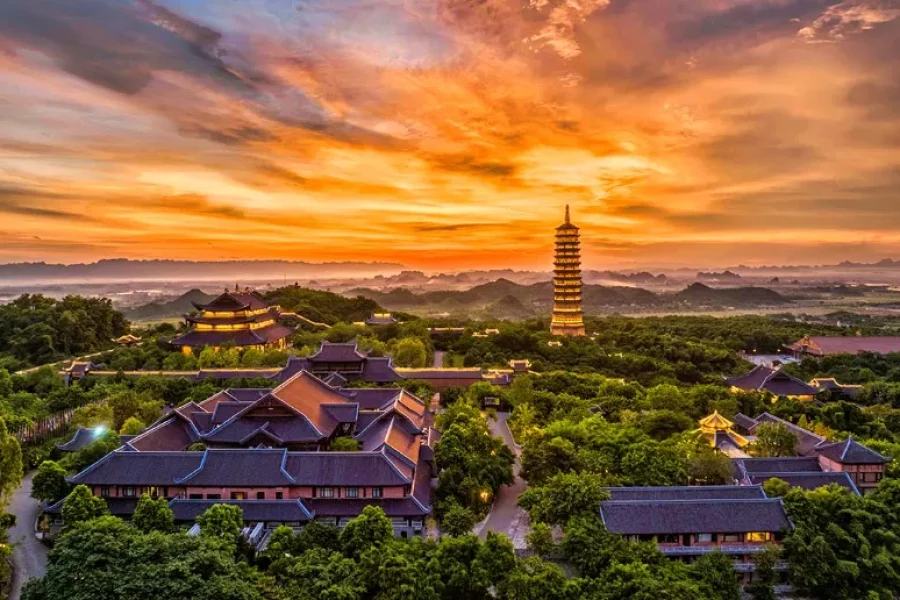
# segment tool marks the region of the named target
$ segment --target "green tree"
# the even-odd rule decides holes
[[[23,475],[23,466],[21,449],[17,439],[9,434],[4,418],[0,418],[0,509],[6,506],[10,495],[20,485]]]
[[[786,495],[790,491],[791,487],[787,482],[776,477],[772,477],[763,483],[763,489],[766,495],[771,498],[782,497]]]
[[[691,567],[694,575],[698,580],[707,585],[710,591],[715,594],[718,600],[741,600],[742,592],[741,577],[735,570],[733,560],[721,551],[716,551],[700,557]]]
[[[145,493],[139,500],[132,517],[132,521],[135,527],[144,533],[148,533],[152,531],[169,532],[174,531],[174,516],[165,499],[161,497],[155,499]]]
[[[562,473],[552,477],[542,486],[529,488],[519,496],[519,504],[528,511],[532,521],[550,524],[565,525],[572,517],[592,515],[599,511],[600,503],[609,497],[602,484],[595,475],[588,473]]]
[[[342,436],[334,439],[329,448],[332,451],[351,452],[360,451],[360,444],[358,440],[348,436]]]
[[[340,541],[344,554],[353,558],[357,558],[368,549],[375,547],[379,547],[394,537],[392,523],[380,507],[370,505],[365,507],[360,515],[350,521],[341,532]]]
[[[315,548],[307,551],[300,555],[287,570],[284,580],[287,597],[302,600],[360,600],[364,598],[365,588],[360,581],[356,562],[338,553],[321,548]]]
[[[242,510],[238,506],[231,504],[215,504],[198,517],[196,522],[200,527],[201,536],[223,540],[233,546],[237,545],[244,524]]]
[[[690,459],[690,477],[692,482],[703,485],[719,485],[732,484],[734,480],[731,459],[726,455],[706,447]]]
[[[393,353],[393,359],[397,366],[412,368],[421,368],[425,366],[427,361],[427,350],[424,343],[419,338],[405,338],[398,341]]]
[[[512,572],[502,586],[500,595],[507,600],[551,600],[563,598],[578,598],[574,582],[568,581],[560,567],[551,563],[546,563],[536,558],[529,558],[520,562],[519,567]]]
[[[261,366],[265,354],[260,350],[253,348],[249,348],[243,352],[240,362],[241,366],[247,368],[257,368]]]
[[[784,425],[780,423],[771,423],[765,422],[756,427],[756,440],[752,447],[759,456],[772,457],[783,457],[795,455],[795,448],[797,441],[793,433]]]
[[[774,588],[778,581],[778,577],[775,568],[780,556],[780,551],[776,546],[771,546],[765,551],[754,556],[755,571],[753,580],[749,586],[747,591],[754,600],[774,600],[778,597],[775,593]]]
[[[69,527],[95,519],[104,515],[108,512],[106,504],[104,500],[93,495],[88,487],[84,485],[78,485],[73,490],[66,498],[63,503],[62,510],[62,516],[66,526]]]
[[[67,496],[70,490],[70,486],[66,479],[66,472],[64,468],[55,461],[48,460],[42,462],[33,477],[32,482],[32,486],[31,497],[43,502],[52,503]]]
[[[44,577],[30,581],[23,592],[23,600],[96,600],[100,598],[144,600],[159,598],[194,600],[261,600],[257,586],[258,574],[245,563],[236,562],[233,552],[226,546],[203,536],[188,536],[184,534],[143,533],[114,517],[105,516],[70,528],[55,544],[53,556]]]
[[[119,432],[120,435],[137,435],[141,433],[146,426],[142,421],[135,417],[129,417],[123,424]]]
[[[441,518],[441,531],[452,536],[458,536],[470,534],[478,519],[477,515],[468,509],[451,500],[448,502],[449,508],[444,508]]]
[[[555,549],[555,544],[553,538],[552,529],[547,523],[535,522],[531,526],[531,531],[527,534],[526,541],[529,548],[534,551],[537,556],[545,557],[551,555]]]

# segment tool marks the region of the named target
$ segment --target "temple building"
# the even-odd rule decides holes
[[[832,355],[870,353],[883,355],[900,352],[900,336],[807,336],[785,347],[796,358],[832,356]]]
[[[700,428],[696,432],[705,437],[709,442],[711,447],[716,448],[723,453],[732,457],[747,456],[743,449],[750,444],[750,440],[734,430],[734,423],[721,415],[716,411],[712,414],[699,421]]]
[[[778,458],[741,456],[733,451],[735,438],[719,433],[714,437],[715,447],[733,458],[734,480],[742,485],[757,485],[776,477],[794,486],[806,489],[814,489],[831,483],[835,483],[857,494],[864,494],[875,489],[883,478],[887,465],[892,459],[882,455],[850,438],[834,442],[822,436],[769,413],[763,413],[754,419],[738,412],[728,428],[750,444],[742,447],[743,451],[752,451],[759,425],[766,423],[782,425],[795,436],[794,456]],[[713,417],[708,417],[702,421],[708,421]]]
[[[304,370],[274,389],[228,388],[201,402],[184,404],[69,480],[72,484],[84,484],[106,501],[111,514],[130,518],[142,493],[167,499],[178,522],[189,523],[213,504],[225,502],[241,506],[246,524],[269,531],[282,524],[298,527],[314,519],[342,526],[369,505],[380,506],[392,520],[396,535],[403,537],[425,535],[425,518],[431,511],[431,480],[434,475],[433,448],[439,434],[431,428],[432,416],[422,401],[399,388],[340,389],[330,386]],[[330,451],[337,437],[355,441],[358,451]],[[49,515],[60,515],[62,501],[46,510]]]
[[[278,323],[280,308],[276,306],[271,306],[256,293],[247,290],[238,292],[237,285],[234,292],[226,291],[208,304],[192,303],[197,310],[197,314],[184,315],[190,331],[171,340],[172,345],[180,346],[185,353],[208,346],[217,348],[228,343],[243,348],[255,348],[261,350],[286,348],[286,338],[292,333],[291,329]]]
[[[665,556],[687,562],[692,562],[701,556],[718,551],[725,553],[734,561],[735,570],[741,573],[743,585],[751,584],[755,568],[753,557],[773,544],[778,545],[792,528],[781,499],[767,497],[760,486],[723,486],[660,487],[631,487],[607,488],[611,498],[601,503],[600,516],[607,530],[633,541],[653,541]],[[781,562],[776,568],[780,571],[786,566]]]
[[[803,401],[810,401],[814,400],[820,389],[786,373],[782,370],[760,365],[749,372],[735,377],[731,377],[724,379],[733,391],[753,391],[768,392],[774,396],[791,398]]]
[[[581,336],[585,335],[583,315],[582,286],[579,233],[579,228],[571,223],[568,204],[565,213],[565,222],[556,229],[554,272],[554,302],[551,325],[552,335]]]
[[[320,377],[330,384],[339,385],[353,381],[380,384],[401,381],[405,377],[396,371],[390,357],[370,357],[366,351],[360,350],[356,342],[340,343],[322,342],[318,351],[314,354],[307,357],[290,356],[287,364],[274,378],[284,381],[302,371],[308,371]]]

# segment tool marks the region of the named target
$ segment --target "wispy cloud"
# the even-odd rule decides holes
[[[673,0],[649,3],[626,0],[262,0],[194,2],[187,0],[7,0],[0,5],[0,211],[8,220],[0,260],[85,260],[111,255],[219,258],[236,255],[327,260],[350,258],[397,261],[426,268],[496,265],[548,267],[554,228],[568,202],[583,228],[588,261],[603,264],[663,259],[689,263],[712,256],[751,261],[755,243],[807,251],[815,243],[864,259],[877,252],[900,252],[900,241],[889,225],[898,215],[900,107],[895,81],[900,23],[897,0]]]

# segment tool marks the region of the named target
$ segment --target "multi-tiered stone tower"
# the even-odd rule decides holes
[[[579,228],[570,222],[569,207],[566,205],[565,222],[556,229],[554,272],[554,304],[551,325],[551,333],[555,335],[580,336],[585,335],[582,298],[582,282],[580,264]]]

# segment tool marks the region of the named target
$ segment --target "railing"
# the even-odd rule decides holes
[[[18,440],[20,444],[27,445],[39,444],[63,433],[68,430],[76,408],[70,408],[41,419],[31,425],[25,424],[9,425],[9,433]],[[99,401],[91,404],[99,404],[104,401]]]
[[[676,546],[668,546],[660,545],[659,548],[662,553],[668,555],[696,555],[712,553],[717,550],[727,554],[744,554],[759,553],[765,551],[767,547],[765,544],[728,544],[730,545]]]

